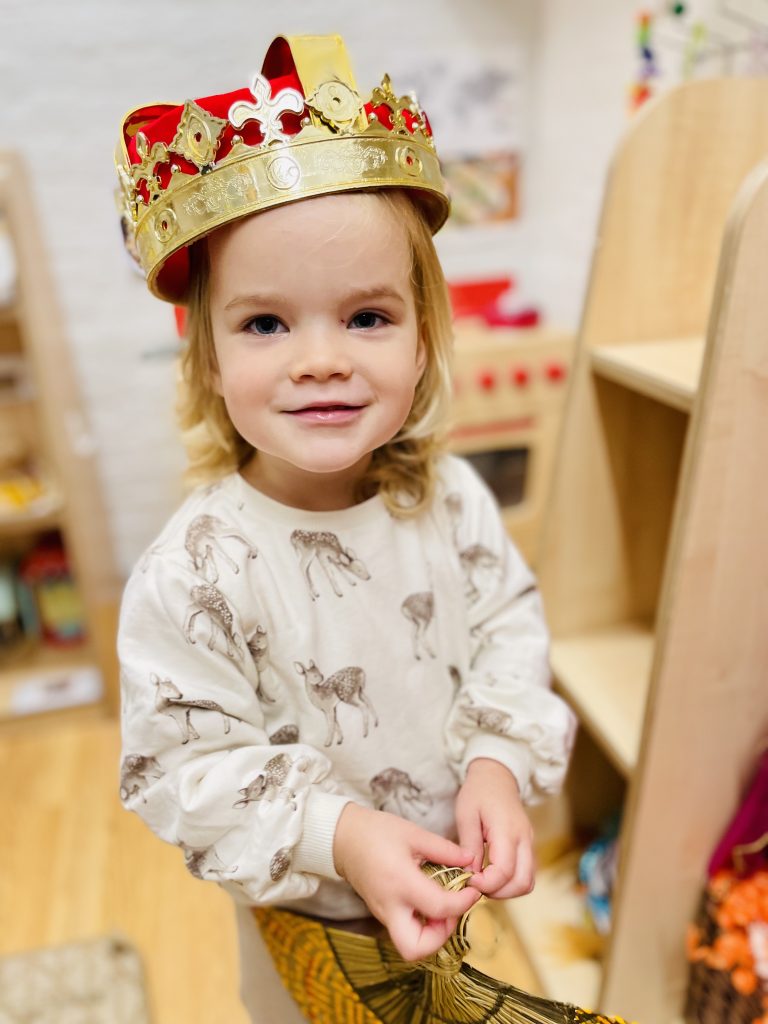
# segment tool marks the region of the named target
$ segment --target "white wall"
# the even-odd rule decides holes
[[[166,0],[160,4],[142,0],[38,0],[34,4],[0,0],[0,144],[20,149],[30,167],[86,407],[98,445],[103,485],[119,563],[126,572],[179,500],[182,457],[173,422],[173,350],[176,340],[171,309],[151,298],[123,255],[113,197],[112,155],[122,113],[140,103],[227,91],[244,82],[258,68],[268,41],[279,32],[340,32],[347,40],[362,91],[367,91],[390,66],[403,67],[403,52],[454,52],[477,57],[522,53],[525,122],[524,209],[520,225],[488,246],[441,242],[450,271],[472,262],[479,272],[507,264],[518,273],[524,295],[540,303],[554,322],[573,326],[578,319],[607,160],[626,121],[625,91],[635,66],[632,38],[636,1],[564,0],[395,0],[375,7],[343,0],[246,3],[241,0]]]

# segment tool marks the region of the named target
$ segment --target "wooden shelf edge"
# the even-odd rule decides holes
[[[551,662],[556,686],[569,702],[585,727],[623,776],[630,777],[637,765],[654,648],[654,634],[648,626],[641,623],[627,622],[569,637],[552,640]]]
[[[585,906],[576,881],[577,859],[572,854],[538,871],[534,890],[528,895],[504,902],[503,906],[543,992],[547,998],[575,1004],[587,1008],[595,1008],[598,1003],[603,968],[596,960],[586,959],[569,947],[569,929],[583,930],[585,926]]]
[[[697,392],[704,350],[704,338],[695,337],[600,346],[591,351],[592,368],[597,375],[684,412],[690,412]]]
[[[7,535],[15,535],[29,531],[36,531],[56,528],[60,526],[64,515],[65,503],[57,488],[47,486],[44,493],[26,508],[15,513],[9,512],[0,513],[0,537]]]

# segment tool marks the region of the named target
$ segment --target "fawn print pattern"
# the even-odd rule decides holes
[[[189,644],[196,644],[196,639],[194,633],[195,621],[201,615],[208,621],[209,637],[207,644],[209,650],[214,650],[218,634],[222,636],[226,645],[226,656],[233,660],[239,660],[242,656],[242,645],[239,637],[234,631],[234,616],[223,594],[212,584],[206,583],[192,587],[189,605],[185,616],[184,633]]]
[[[461,708],[465,717],[477,726],[490,732],[505,736],[510,734],[513,726],[513,718],[509,713],[495,708],[478,706],[466,695],[461,701]]]
[[[300,569],[306,580],[312,599],[316,600],[320,596],[312,578],[311,571],[314,565],[321,567],[336,596],[342,597],[343,593],[340,587],[340,581],[346,582],[353,586],[360,580],[370,580],[370,574],[364,564],[350,548],[345,548],[335,533],[323,531],[306,531],[297,529],[291,533],[291,542],[298,557]]]
[[[142,800],[146,803],[144,791],[153,781],[162,777],[164,773],[160,769],[159,763],[155,757],[138,754],[130,754],[123,758],[121,766],[120,789],[120,799],[125,802],[134,796],[141,796]]]
[[[282,726],[269,736],[269,743],[272,745],[287,745],[299,743],[299,728],[294,724],[287,724]]]
[[[214,846],[197,848],[179,841],[178,845],[183,851],[187,868],[192,875],[200,880],[206,876],[230,874],[233,869],[226,866],[220,859]]]
[[[292,855],[292,851],[290,847],[283,847],[276,852],[272,857],[269,864],[269,871],[270,877],[273,882],[277,882],[286,874],[290,867]]]
[[[214,584],[218,581],[220,573],[216,557],[225,564],[233,574],[239,574],[240,568],[223,547],[222,541],[226,539],[236,540],[246,548],[246,556],[248,560],[257,558],[258,553],[255,547],[235,529],[229,526],[219,517],[207,514],[202,514],[192,519],[186,531],[184,546],[192,562],[194,570],[202,575],[208,583]]]
[[[435,658],[436,654],[431,645],[427,634],[434,617],[434,595],[432,591],[412,593],[403,602],[401,606],[401,612],[412,625],[412,642],[414,655],[417,660],[421,660],[421,651],[425,652],[430,657]]]
[[[463,518],[463,503],[460,494],[452,492],[445,497],[445,506],[451,523],[452,539],[457,551],[465,583],[465,596],[471,605],[481,597],[485,584],[493,577],[498,578],[501,572],[501,562],[497,555],[481,544],[477,543],[464,547],[460,540],[460,530]]]
[[[412,780],[408,773],[393,767],[389,767],[370,779],[370,787],[375,808],[382,811],[391,805],[401,817],[407,817],[407,810],[411,808],[417,810],[422,816],[432,804],[432,798],[425,792],[423,788]]]
[[[268,703],[275,703],[275,699],[267,694],[262,685],[262,673],[268,652],[268,641],[267,632],[258,624],[255,632],[246,642],[247,648],[253,659],[257,675],[256,697]]]
[[[302,757],[294,759],[285,753],[279,753],[266,762],[262,771],[243,787],[239,791],[241,798],[233,804],[233,808],[242,808],[253,802],[263,800],[271,802],[279,797],[296,809],[296,792],[287,784],[291,768],[303,773],[309,766],[309,759]]]
[[[231,727],[230,718],[239,721],[237,716],[228,714],[218,703],[210,700],[197,700],[185,699],[178,687],[169,678],[163,679],[153,673],[151,679],[156,688],[155,708],[158,713],[166,715],[174,720],[180,731],[182,745],[186,745],[190,739],[201,739],[192,722],[192,711],[197,710],[203,712],[218,712],[221,716],[225,735],[230,733]]]
[[[362,668],[349,666],[338,671],[326,679],[313,660],[310,660],[309,666],[305,667],[301,662],[295,662],[294,666],[297,672],[304,677],[306,693],[311,703],[324,713],[328,730],[324,746],[331,746],[334,740],[340,745],[343,741],[343,734],[337,718],[337,711],[340,703],[345,703],[360,710],[363,720],[363,738],[368,737],[369,718],[373,718],[374,726],[378,726],[378,717],[372,704],[365,692],[365,674]]]

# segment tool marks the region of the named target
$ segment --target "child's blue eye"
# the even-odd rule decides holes
[[[358,313],[350,319],[349,326],[358,329],[368,329],[385,324],[388,322],[382,315],[369,310],[365,310]]]
[[[283,324],[276,316],[270,315],[264,315],[252,318],[244,325],[244,329],[251,333],[262,335],[271,335],[279,333],[285,329]]]

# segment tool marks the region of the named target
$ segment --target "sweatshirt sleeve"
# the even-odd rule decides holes
[[[449,755],[463,778],[472,759],[486,757],[502,762],[515,775],[524,803],[533,804],[558,791],[564,780],[576,730],[576,719],[568,705],[550,689],[549,636],[535,578],[508,537],[493,495],[470,467],[463,464],[458,484],[445,500],[451,515],[453,536],[464,580],[464,593],[470,642],[470,664],[463,672],[455,671],[456,695],[448,720],[446,738]]]
[[[121,719],[123,743],[119,794],[125,807],[137,813],[160,838],[181,848],[189,870],[194,876],[219,882],[235,896],[257,904],[311,897],[322,876],[337,880],[332,849],[337,820],[348,799],[331,777],[330,760],[307,744],[271,745],[257,694],[258,676],[236,611],[216,586],[165,559],[154,559],[149,570],[136,569],[126,588],[122,604],[118,646],[121,670]]]

